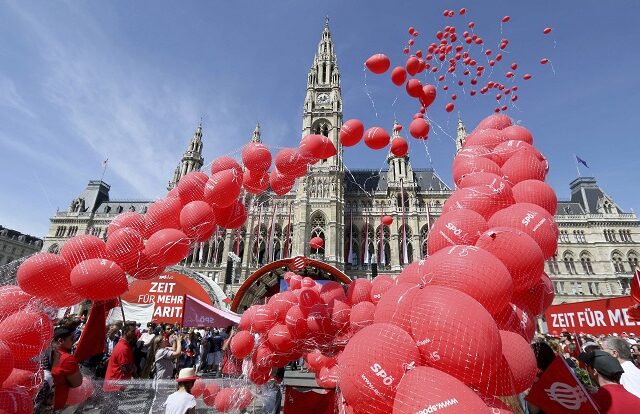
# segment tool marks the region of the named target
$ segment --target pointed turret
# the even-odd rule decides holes
[[[458,113],[458,124],[457,128],[456,145],[456,153],[460,151],[462,148],[465,142],[466,138],[468,134],[467,133],[466,128],[461,118],[460,113]]]
[[[182,177],[193,171],[199,171],[205,161],[202,155],[202,125],[200,124],[196,129],[187,149],[182,158],[180,163],[175,170],[173,179],[169,183],[167,189],[170,190],[174,188]]]
[[[261,124],[257,123],[252,135],[251,142],[260,143],[261,143],[261,136],[260,125]]]

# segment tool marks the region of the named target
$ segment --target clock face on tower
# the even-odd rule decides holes
[[[330,99],[328,94],[326,93],[319,93],[316,98],[316,102],[319,104],[325,104],[329,103]]]

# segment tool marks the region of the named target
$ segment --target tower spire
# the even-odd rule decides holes
[[[187,149],[184,153],[182,158],[174,173],[173,179],[169,183],[167,189],[170,190],[176,187],[177,184],[180,179],[187,174],[194,171],[199,171],[205,161],[202,155],[202,123],[201,121],[196,129]]]
[[[261,133],[260,126],[259,122],[258,122],[253,132],[252,139],[251,137],[251,142],[261,143]]]
[[[461,118],[460,112],[458,112],[458,123],[457,127],[456,146],[456,153],[460,151],[462,148],[465,142],[466,138],[468,134],[467,133],[466,128]]]

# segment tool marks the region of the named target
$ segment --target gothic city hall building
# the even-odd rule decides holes
[[[352,278],[369,277],[375,272],[397,275],[405,265],[425,257],[429,230],[453,189],[433,170],[412,168],[409,156],[399,157],[388,154],[386,170],[347,170],[343,164],[343,150],[338,137],[343,120],[340,73],[328,23],[324,27],[308,76],[304,100],[301,135],[321,134],[331,138],[338,151],[338,155],[310,167],[307,175],[297,180],[293,189],[282,197],[268,191],[260,195],[243,194],[249,218],[239,230],[219,228],[207,242],[194,244],[190,254],[183,263],[186,273],[208,278],[225,287],[231,296],[248,276],[264,265],[279,259],[301,255],[321,260],[343,271]],[[546,263],[545,270],[554,283],[555,303],[561,303],[618,296],[628,293],[632,271],[637,266],[640,253],[640,224],[635,213],[623,211],[592,177],[580,177],[570,182],[571,198],[559,202],[556,218],[560,232],[557,254]],[[49,232],[43,243],[43,251],[57,252],[69,237],[79,234],[91,234],[105,238],[109,222],[121,212],[132,211],[144,213],[152,200],[116,200],[110,198],[110,186],[101,180],[91,180],[66,211],[59,211],[51,218]],[[203,167],[203,128],[198,126],[168,186],[171,190],[183,176]],[[459,119],[456,144],[459,149],[464,142],[467,130]],[[316,236],[324,239],[324,248],[310,251],[309,240]],[[262,141],[259,124],[245,141]],[[390,227],[381,223],[382,215],[391,215],[394,219]],[[224,283],[229,266],[232,275],[231,284]]]

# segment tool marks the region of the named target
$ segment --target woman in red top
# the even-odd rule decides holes
[[[224,341],[222,349],[223,353],[223,361],[222,374],[229,377],[239,377],[242,373],[242,369],[243,359],[236,359],[232,354],[230,348],[230,344],[231,340],[237,331],[230,325],[226,330],[227,337]]]
[[[53,343],[51,373],[55,384],[55,393],[54,408],[57,410],[64,408],[70,389],[78,387],[82,384],[82,378],[77,361],[71,353],[73,344],[74,329],[64,326],[57,326],[54,331],[54,341]]]

